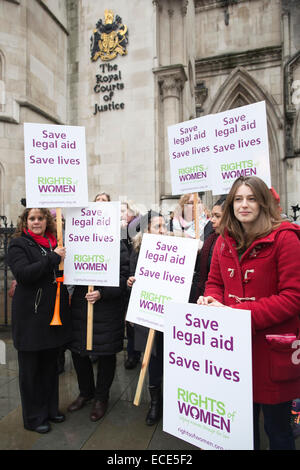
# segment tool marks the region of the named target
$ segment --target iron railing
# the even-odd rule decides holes
[[[3,314],[0,315],[0,325],[4,323],[5,326],[8,326],[8,318],[9,314],[8,309],[8,282],[9,268],[7,262],[8,245],[11,237],[15,231],[15,228],[11,222],[10,227],[7,222],[7,217],[3,215],[0,215],[0,293],[3,300],[3,304],[1,301],[1,308],[3,308]]]

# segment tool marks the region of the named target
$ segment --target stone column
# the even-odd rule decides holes
[[[159,120],[160,136],[161,134],[160,144],[158,150],[159,154],[158,159],[159,161],[160,197],[166,196],[171,194],[170,165],[169,160],[168,135],[167,128],[169,126],[182,121],[183,117],[182,108],[183,110],[182,95],[182,91],[187,80],[187,76],[183,66],[181,65],[173,65],[155,69],[154,72],[157,76],[159,87],[161,100],[160,105]]]
[[[153,56],[153,66],[158,68],[160,59],[159,46],[160,42],[159,33],[159,13],[158,15],[159,7],[159,2],[158,0],[154,0],[152,1],[153,7]]]

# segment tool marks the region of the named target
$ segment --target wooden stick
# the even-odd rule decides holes
[[[61,208],[56,208],[56,219],[57,233],[57,237],[58,247],[63,247],[63,241],[62,222],[62,217]],[[59,270],[64,270],[64,261],[62,260],[59,265]]]
[[[141,398],[141,394],[142,392],[146,374],[151,356],[155,334],[155,330],[150,328],[149,332],[145,351],[142,364],[138,383],[135,396],[133,403],[135,406],[139,406]]]
[[[87,334],[86,349],[88,350],[92,350],[93,348],[93,307],[94,305],[92,303],[88,302],[87,309]],[[93,286],[88,286],[88,293],[89,293],[93,292],[94,288]]]
[[[195,228],[195,238],[198,239],[200,238],[199,227],[199,220],[198,201],[198,193],[194,193],[193,196],[194,196],[193,207],[194,214]]]

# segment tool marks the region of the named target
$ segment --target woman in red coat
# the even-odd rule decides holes
[[[300,362],[295,359],[300,329],[300,227],[282,220],[270,191],[263,181],[256,177],[241,177],[235,181],[227,198],[219,230],[221,235],[216,244],[204,296],[200,296],[197,303],[202,305],[225,306],[240,309],[251,310],[252,327],[253,376],[254,422],[254,441],[255,449],[259,448],[259,434],[258,419],[261,408],[264,416],[264,426],[270,442],[270,449],[296,449],[290,423],[291,401],[299,396],[300,384]]]

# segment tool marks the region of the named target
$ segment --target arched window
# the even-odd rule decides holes
[[[263,88],[253,77],[247,70],[242,67],[237,67],[227,78],[219,90],[213,102],[211,107],[208,111],[208,114],[212,114],[261,101],[265,101],[266,105],[267,120],[269,143],[270,167],[272,184],[277,191],[283,195],[286,190],[281,166],[283,158],[284,145],[283,122],[283,118],[278,115],[278,108],[272,96],[267,92]],[[280,134],[279,130],[283,131]]]

